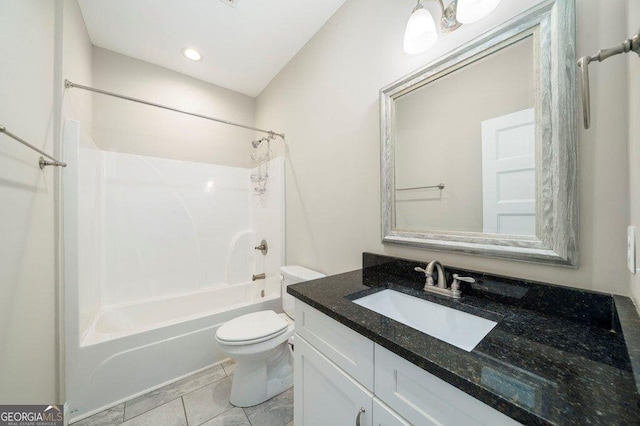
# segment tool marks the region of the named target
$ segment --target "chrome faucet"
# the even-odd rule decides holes
[[[437,270],[438,275],[437,280],[437,284],[439,288],[446,288],[446,283],[444,273],[444,269],[441,263],[437,260],[433,260],[427,265],[426,269],[424,269],[417,267],[414,269],[419,272],[423,272],[426,276],[426,280],[424,290],[435,285],[433,278],[433,274],[434,266]]]
[[[444,271],[444,268],[438,260],[434,260],[429,263],[425,269],[418,267],[414,268],[414,270],[424,273],[426,280],[423,290],[429,292],[454,298],[461,298],[460,283],[462,281],[471,283],[475,283],[475,279],[471,277],[463,277],[453,273],[453,281],[450,288],[447,287]],[[433,276],[434,272],[434,268],[436,268],[438,274],[437,281],[437,287],[434,281]]]

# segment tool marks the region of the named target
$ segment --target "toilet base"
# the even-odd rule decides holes
[[[239,407],[248,407],[260,404],[273,397],[293,387],[293,359],[289,345],[285,342],[271,350],[267,356],[256,360],[253,356],[248,357],[238,356],[236,360],[236,367],[233,377],[230,404]]]

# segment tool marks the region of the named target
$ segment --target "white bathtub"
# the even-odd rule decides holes
[[[206,316],[211,316],[224,311],[234,310],[280,296],[276,292],[268,297],[261,297],[261,292],[264,287],[262,283],[255,283],[249,282],[242,284],[224,285],[208,290],[145,301],[141,303],[131,303],[103,308],[99,311],[80,345],[86,346],[190,320]]]
[[[78,391],[67,395],[71,420],[75,421],[140,394],[223,360],[225,356],[217,350],[214,339],[217,328],[228,320],[247,313],[270,309],[281,312],[281,303],[278,278],[275,274],[266,281],[221,286],[215,289],[160,299],[105,308],[99,312],[86,334],[77,354],[67,354],[75,357],[73,371],[67,371],[67,389]],[[268,294],[261,298],[261,291],[266,288]]]

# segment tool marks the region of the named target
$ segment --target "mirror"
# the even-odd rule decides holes
[[[575,87],[575,13],[573,1],[549,1],[537,6],[466,45],[381,90],[382,198],[383,242],[569,266],[577,266],[577,170]]]
[[[535,92],[533,74],[533,36],[529,36],[397,98],[395,108],[396,135],[395,148],[395,192],[395,228],[419,231],[431,229],[472,232],[529,235],[535,235]],[[474,93],[462,101],[451,93]],[[509,202],[509,208],[502,208]]]

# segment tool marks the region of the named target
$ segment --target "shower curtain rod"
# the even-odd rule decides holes
[[[74,83],[68,80],[65,80],[65,88],[77,88],[114,97],[147,105],[163,109],[188,115],[213,121],[246,129],[268,134],[270,136],[278,136],[284,139],[285,137],[284,133],[279,133],[272,131],[253,127],[220,119],[171,107],[123,95]]]
[[[42,155],[39,159],[39,165],[40,169],[44,169],[45,165],[46,166],[67,167],[67,164],[56,159],[43,151],[7,130],[5,126],[0,125],[0,132],[31,149]],[[43,158],[46,157],[53,161],[48,161]]]

